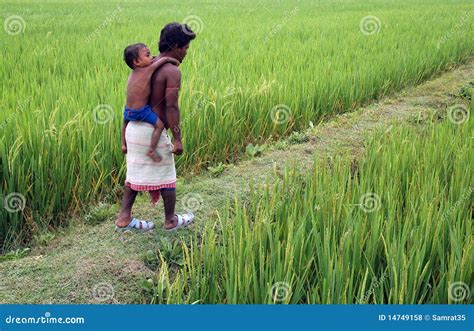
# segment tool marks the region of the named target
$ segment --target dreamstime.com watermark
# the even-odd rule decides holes
[[[15,15],[14,15],[7,17],[4,21],[4,31],[9,35],[17,35],[24,32],[26,28],[26,24],[24,20],[21,16]]]
[[[281,282],[276,282],[270,289],[269,293],[270,297],[274,303],[278,303],[287,302],[290,297],[291,297],[292,293],[291,287],[288,283],[279,281]]]
[[[103,22],[102,22],[100,26],[87,36],[86,41],[90,42],[98,36],[102,30],[106,28],[109,25],[115,20],[116,20],[117,16],[123,9],[122,7],[118,6]]]
[[[85,324],[85,317],[51,317],[51,312],[45,312],[44,316],[36,317],[17,317],[9,315],[9,316],[5,318],[5,323],[8,324]]]
[[[277,125],[281,125],[287,123],[291,118],[291,108],[284,104],[278,104],[271,109],[270,114],[271,120]]]
[[[103,302],[111,300],[114,298],[115,292],[113,285],[107,282],[102,282],[94,285],[92,289],[92,296],[96,301]]]
[[[374,35],[380,32],[381,28],[381,22],[379,18],[375,16],[371,15],[369,15],[362,18],[359,24],[359,29],[363,34],[367,36]]]
[[[444,221],[457,209],[458,209],[463,202],[464,201],[471,196],[472,192],[474,191],[474,187],[468,187],[470,188],[465,191],[464,191],[460,198],[446,211],[442,214],[441,219],[443,221]]]
[[[454,34],[458,31],[463,28],[463,27],[470,19],[474,14],[474,9],[471,10],[466,12],[465,12],[456,25],[438,41],[437,45],[437,49],[440,49],[441,45],[445,44],[452,36]]]
[[[202,196],[196,193],[188,193],[183,196],[182,201],[182,207],[185,211],[189,211],[194,213],[202,209],[204,202]]]
[[[99,104],[93,109],[92,113],[93,119],[96,123],[101,124],[105,124],[113,120],[114,118],[114,110],[112,106],[108,104]]]
[[[203,276],[195,287],[191,289],[190,290],[187,296],[189,298],[191,298],[194,294],[196,292],[200,289],[202,289],[205,285],[207,283],[212,279],[212,275],[209,273]],[[192,304],[196,304],[202,300],[200,299],[197,300],[191,303]]]
[[[182,29],[185,34],[190,35],[194,34],[198,34],[202,32],[204,28],[204,24],[202,20],[199,16],[195,15],[190,15],[185,18],[182,23],[183,25]]]
[[[363,297],[359,299],[359,304],[367,303],[370,297],[374,292],[377,288],[381,286],[385,280],[387,276],[387,272],[385,272],[380,278],[375,280],[375,281],[371,286],[368,291],[366,291]]]
[[[4,208],[10,213],[14,213],[18,212],[23,211],[26,205],[26,199],[24,195],[20,193],[16,192],[13,192],[4,197]]]
[[[224,100],[228,98],[237,94],[242,94],[243,88],[241,87],[227,86],[223,92],[218,92],[214,97],[208,96],[205,92],[197,91],[193,93],[192,100],[196,100],[195,104],[198,111],[204,110],[207,106],[216,104],[217,100]],[[193,112],[190,113],[193,114]]]
[[[458,104],[451,107],[447,109],[448,117],[449,121],[455,124],[459,125],[464,123],[468,121],[470,116],[470,112],[468,108],[463,105]]]
[[[470,291],[469,286],[465,283],[461,281],[457,281],[459,282],[454,282],[450,284],[448,291],[448,295],[450,300],[454,302],[462,302],[462,301],[470,299]]]
[[[22,102],[18,101],[17,105],[17,112],[14,112],[9,115],[1,125],[0,123],[0,129],[2,129],[6,128],[9,123],[16,118],[22,113],[27,105],[31,102],[32,98],[30,95],[29,97],[23,100]]]
[[[358,205],[364,212],[369,213],[376,211],[380,208],[381,204],[381,200],[379,196],[375,193],[372,192],[368,192],[360,197],[359,203]]]
[[[298,13],[299,9],[298,7],[294,7],[289,13],[285,15],[284,19],[279,24],[275,25],[272,29],[266,36],[264,40],[264,43],[266,43],[272,38],[279,33],[288,22],[291,18],[292,18]]]

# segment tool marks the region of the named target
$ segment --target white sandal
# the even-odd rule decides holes
[[[116,226],[116,230],[121,231],[126,231],[130,230],[135,231],[141,231],[146,232],[152,230],[154,227],[154,223],[150,221],[143,220],[139,220],[135,218],[133,218],[131,222],[125,227],[120,227]]]
[[[177,225],[174,227],[170,229],[165,229],[165,231],[169,232],[174,231],[180,228],[185,227],[189,225],[193,222],[195,217],[193,213],[191,212],[189,212],[189,213],[181,215],[176,214],[177,218],[178,218]]]

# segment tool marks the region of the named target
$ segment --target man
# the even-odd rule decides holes
[[[149,102],[153,110],[164,123],[166,129],[171,129],[174,140],[173,147],[165,129],[161,135],[157,150],[163,158],[160,163],[147,162],[143,161],[143,141],[150,141],[153,128],[149,124],[142,122],[130,122],[126,130],[127,152],[127,176],[121,211],[115,223],[118,229],[135,229],[144,231],[151,230],[154,226],[153,222],[133,219],[130,214],[138,191],[149,191],[153,202],[157,201],[161,193],[164,202],[165,218],[164,229],[170,231],[190,224],[195,216],[191,213],[180,215],[175,215],[176,193],[176,173],[173,153],[180,156],[183,152],[183,146],[181,140],[180,118],[178,102],[181,77],[179,68],[172,64],[165,64],[155,72],[151,80],[151,93]],[[196,36],[192,30],[186,25],[175,23],[170,23],[163,28],[160,35],[159,47],[160,55],[155,60],[164,57],[172,57],[182,63],[186,55],[190,43]]]

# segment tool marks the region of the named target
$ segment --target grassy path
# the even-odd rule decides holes
[[[157,220],[157,229],[152,233],[121,236],[113,231],[113,219],[90,227],[81,219],[71,222],[71,226],[45,245],[34,249],[26,257],[0,263],[0,303],[93,303],[102,302],[93,296],[94,288],[106,284],[113,293],[112,299],[105,301],[111,303],[137,303],[146,302],[140,287],[141,281],[152,275],[153,271],[146,267],[143,259],[149,250],[159,249],[161,236],[186,236],[189,232],[198,230],[204,222],[212,222],[215,211],[221,209],[228,196],[245,194],[251,181],[260,184],[276,168],[277,172],[294,161],[301,166],[311,165],[315,157],[323,158],[349,152],[356,158],[363,152],[363,137],[381,126],[390,126],[402,121],[417,121],[424,118],[431,112],[443,111],[449,106],[460,102],[457,93],[460,87],[469,82],[474,82],[474,60],[470,62],[421,85],[406,90],[351,113],[338,116],[322,123],[302,134],[299,139],[307,141],[299,144],[288,144],[287,148],[279,149],[287,142],[279,142],[265,151],[262,157],[245,160],[236,165],[227,167],[220,176],[215,178],[206,173],[196,176],[189,175],[179,180],[177,212],[185,211],[187,205],[195,205],[197,220],[193,228],[172,234],[166,234],[160,229],[163,212],[161,203],[155,207],[151,207],[146,196],[141,196],[135,206],[134,215],[141,218]]]

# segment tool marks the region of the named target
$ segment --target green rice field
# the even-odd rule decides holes
[[[231,201],[219,217],[219,223],[207,225],[202,235],[197,235],[187,244],[183,241],[175,256],[183,255],[184,264],[180,269],[170,262],[170,249],[146,256],[149,262],[158,262],[161,267],[157,276],[147,283],[153,302],[158,303],[314,303],[341,304],[364,303],[416,304],[427,303],[468,303],[470,290],[474,282],[473,269],[474,254],[471,206],[474,189],[474,174],[466,172],[472,162],[472,121],[459,127],[446,119],[442,124],[431,124],[417,133],[412,127],[400,127],[389,131],[383,130],[366,142],[367,152],[355,167],[348,156],[331,161],[316,163],[312,171],[303,173],[296,165],[285,170],[280,180],[261,188],[255,188],[248,199]]]

